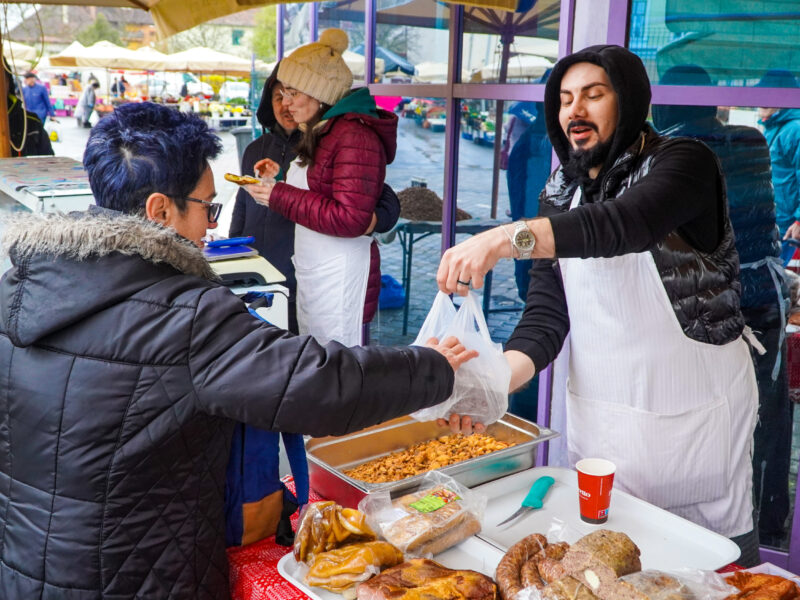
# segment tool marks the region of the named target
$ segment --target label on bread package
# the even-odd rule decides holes
[[[411,507],[422,513],[428,513],[433,512],[441,508],[450,503],[461,499],[457,494],[445,488],[437,488],[425,496],[409,505]]]

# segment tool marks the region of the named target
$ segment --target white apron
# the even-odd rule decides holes
[[[371,237],[362,235],[355,238],[336,237],[320,233],[296,224],[293,261],[297,284],[297,319],[300,334],[309,334],[322,344],[337,341],[347,346],[361,345],[363,313],[370,266],[370,251]],[[300,167],[296,159],[291,163],[285,183],[304,190],[308,190],[307,167]]]
[[[615,487],[729,537],[745,534],[752,529],[752,436],[758,411],[758,396],[754,368],[747,343],[741,338],[721,346],[699,342],[686,337],[676,317],[650,251],[611,258],[559,259],[570,317],[570,357],[567,387],[567,426],[570,464],[584,457],[602,457],[617,463]],[[573,198],[571,209],[580,204],[580,188]]]

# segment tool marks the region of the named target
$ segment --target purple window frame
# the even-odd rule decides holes
[[[371,83],[374,79],[376,12],[376,0],[365,0],[365,82],[373,95],[394,95],[445,98],[447,114],[456,114],[461,99],[514,100],[544,101],[544,85],[496,84],[467,84],[459,82],[461,61],[463,24],[463,5],[450,5],[448,81],[444,84],[381,84]],[[672,86],[652,85],[652,104],[726,106],[775,106],[789,108],[800,108],[800,89],[700,86]],[[458,150],[460,123],[458,119],[447,119],[445,134],[444,202],[442,220],[442,253],[455,243],[455,226],[454,215],[456,207]],[[800,572],[800,478],[799,474],[788,552],[761,548],[761,558],[795,573]],[[630,0],[607,0],[608,24],[606,43],[627,46],[630,20]],[[576,39],[574,29],[576,0],[561,0],[561,20],[559,30],[559,57],[564,56],[587,45],[586,40]],[[549,426],[552,383],[552,366],[540,373],[539,397],[545,400],[539,403],[538,422],[545,427]],[[285,5],[277,6],[278,14],[277,56],[282,59],[284,52],[284,29]],[[310,40],[318,40],[318,17],[317,4],[313,2],[310,26]],[[537,454],[537,466],[545,465],[549,461],[546,442]]]

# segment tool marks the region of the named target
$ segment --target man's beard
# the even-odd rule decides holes
[[[603,165],[608,157],[613,141],[613,136],[603,142],[599,142],[590,148],[586,149],[569,147],[569,159],[564,168],[566,173],[573,178],[584,179],[589,179],[589,171],[593,168]]]

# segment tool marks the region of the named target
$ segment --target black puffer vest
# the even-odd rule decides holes
[[[724,202],[724,226],[722,239],[713,253],[705,253],[692,247],[677,230],[670,233],[650,250],[678,321],[687,337],[700,342],[722,345],[737,339],[743,332],[744,322],[740,307],[739,257],[735,248],[733,231],[728,214],[727,202]],[[632,185],[648,173],[654,157],[672,144],[681,143],[700,143],[686,138],[668,139],[660,136],[648,127],[634,144],[621,154],[602,179],[600,202],[619,197]],[[568,211],[577,186],[559,167],[550,177],[540,198],[542,217]],[[718,164],[717,176],[720,188],[725,193],[724,181]]]

